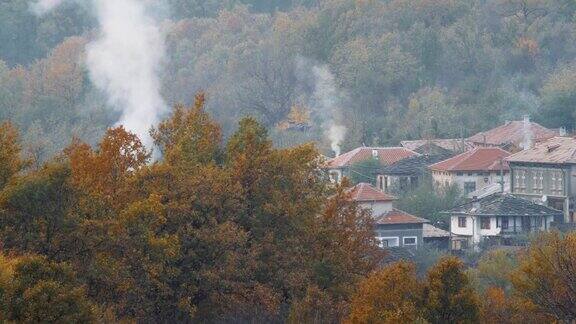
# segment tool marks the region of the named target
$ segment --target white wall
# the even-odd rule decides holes
[[[446,185],[447,182],[450,185],[457,184],[460,190],[464,191],[464,184],[467,182],[476,182],[476,189],[474,190],[479,190],[490,185],[495,183],[499,183],[501,179],[499,172],[492,172],[488,175],[486,175],[482,172],[461,172],[462,176],[457,174],[461,173],[459,172],[440,172],[435,171],[432,173],[434,181],[441,185]],[[510,192],[510,173],[508,172],[504,174],[504,186],[505,192]]]
[[[479,217],[469,216],[459,216],[455,215],[451,217],[451,231],[453,235],[471,236],[471,244],[479,244],[482,236],[495,236],[501,234],[501,228],[497,228],[496,217],[490,217],[490,229],[481,229],[481,222]],[[458,217],[466,217],[466,227],[462,228],[458,226]]]
[[[369,209],[372,211],[372,215],[376,217],[376,216],[380,216],[392,210],[393,208],[393,203],[394,202],[391,201],[387,202],[363,202],[359,204],[362,208]]]

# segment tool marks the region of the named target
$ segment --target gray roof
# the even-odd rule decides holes
[[[423,224],[423,237],[426,238],[432,238],[449,237],[450,233],[449,232],[439,228],[427,223]]]
[[[538,143],[533,147],[527,150],[521,151],[506,158],[507,161],[512,162],[527,162],[538,163],[561,164],[565,163],[576,164],[576,138],[568,137],[555,137],[548,140]]]
[[[438,154],[436,155],[423,155],[411,157],[398,161],[388,166],[383,168],[382,174],[391,175],[420,175],[426,171],[429,166],[436,163],[444,160],[453,156],[453,154]]]
[[[506,193],[498,193],[469,202],[456,207],[443,213],[462,215],[481,216],[523,216],[527,217],[542,216],[559,216],[563,214],[563,212],[546,206],[540,205],[530,200]]]

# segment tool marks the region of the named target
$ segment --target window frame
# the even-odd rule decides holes
[[[390,237],[376,236],[376,239],[379,241],[378,246],[382,248],[395,247],[399,247],[400,245],[400,237]],[[395,240],[397,244],[395,245],[390,245],[390,240]],[[383,245],[383,241],[387,241],[386,246]]]
[[[502,217],[500,223],[501,226],[500,226],[503,230],[507,230],[509,227],[509,221],[508,217]]]
[[[467,226],[467,217],[463,216],[459,216],[458,219],[458,228],[466,228]],[[463,224],[464,226],[461,225]],[[462,221],[464,222],[461,222]]]
[[[402,237],[402,246],[417,246],[418,244],[418,240],[417,236],[404,236],[406,237]],[[408,244],[404,241],[406,241],[406,239],[414,239],[414,243],[412,244]]]
[[[480,220],[480,229],[483,230],[490,230],[491,228],[491,218],[489,217],[481,217]],[[487,222],[487,223],[484,222],[488,221]],[[487,226],[484,225],[488,224],[487,225]]]

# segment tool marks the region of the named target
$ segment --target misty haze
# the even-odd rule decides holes
[[[0,0],[0,323],[572,323],[576,317],[576,0]]]

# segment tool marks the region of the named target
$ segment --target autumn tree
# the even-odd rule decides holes
[[[85,289],[79,282],[70,266],[62,263],[51,262],[44,257],[30,256],[11,258],[4,256],[0,256],[0,273],[1,277],[0,284],[0,308],[1,312],[0,319],[7,321],[22,322],[52,322],[85,323],[95,322],[98,311],[94,304],[87,298]]]
[[[510,280],[512,272],[515,271],[518,266],[518,257],[514,251],[510,251],[503,249],[497,249],[486,253],[481,256],[476,267],[473,269],[469,270],[469,273],[478,286],[478,290],[482,292],[489,288],[499,288],[503,290],[507,293],[511,293],[512,285]]]
[[[350,199],[348,190],[349,182],[345,179],[333,195],[327,200],[319,217],[314,218],[309,226],[305,240],[301,242],[311,253],[310,276],[307,290],[304,296],[298,295],[291,308],[291,319],[307,322],[311,321],[315,318],[323,318],[327,320],[337,321],[343,318],[346,312],[346,306],[350,301],[354,285],[362,280],[370,273],[379,267],[385,254],[383,250],[379,248],[373,232],[374,222],[371,213],[367,210],[363,209]]]
[[[452,257],[445,257],[429,270],[427,280],[424,297],[426,319],[432,323],[473,323],[478,321],[479,317],[479,301],[464,270],[464,264],[458,258]]]
[[[179,105],[175,106],[171,117],[160,123],[158,127],[152,130],[152,137],[164,156],[164,161],[172,165],[178,165],[188,170],[201,164],[205,164],[209,162],[215,162],[221,159],[221,132],[220,128],[211,118],[205,110],[206,97],[204,93],[200,93],[196,95],[194,105],[189,108]]]
[[[576,269],[576,234],[571,233],[564,236],[555,232],[541,235],[538,240],[533,242],[526,255],[521,258],[518,270],[513,274],[512,281],[515,290],[522,299],[533,304],[539,312],[553,317],[559,321],[568,321],[576,319],[576,281],[573,274]]]
[[[127,131],[121,126],[108,130],[99,144],[97,150],[93,150],[89,145],[76,140],[70,147],[66,149],[66,153],[69,159],[72,172],[72,180],[75,186],[89,193],[93,193],[107,199],[117,199],[117,193],[121,190],[122,186],[133,173],[145,165],[150,156],[140,139],[134,134]]]
[[[515,295],[507,294],[504,289],[497,287],[489,287],[484,293],[482,297],[481,310],[481,322],[486,323],[545,323],[553,322],[553,318],[538,312],[534,304],[528,301],[520,299]]]
[[[3,244],[5,249],[18,251],[22,253],[29,252],[47,255],[51,257],[61,257],[70,251],[71,246],[65,246],[70,230],[74,228],[75,216],[69,214],[69,209],[75,204],[74,191],[69,182],[70,170],[67,166],[59,163],[54,163],[45,166],[42,170],[37,171],[16,179],[0,193],[0,229]]]
[[[422,320],[422,309],[421,304],[422,300],[423,286],[421,282],[417,279],[414,265],[404,262],[398,262],[375,272],[370,275],[360,283],[357,292],[355,293],[351,302],[350,313],[347,322],[352,323],[413,323]]]
[[[0,126],[0,189],[6,185],[9,179],[24,168],[26,164],[22,159],[21,154],[21,148],[18,137],[18,134],[15,128],[9,123],[2,123]]]

